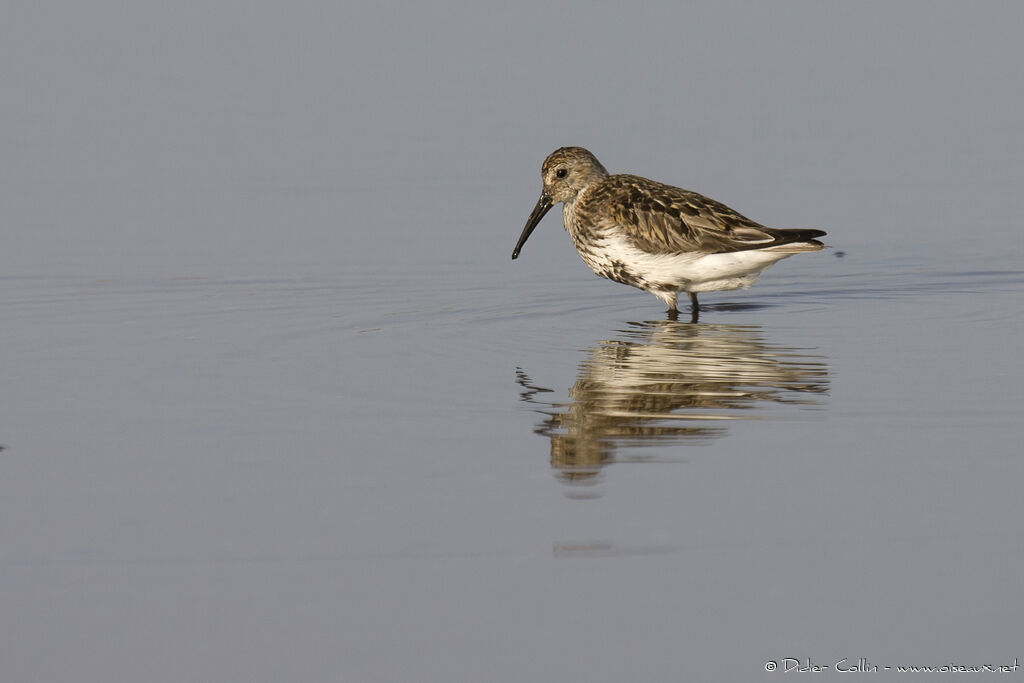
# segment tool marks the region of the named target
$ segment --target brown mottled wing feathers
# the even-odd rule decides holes
[[[594,210],[599,206],[629,235],[639,249],[653,253],[664,253],[698,251],[716,253],[763,248],[798,241],[806,241],[825,233],[815,230],[783,230],[766,228],[718,202],[697,193],[631,175],[616,175],[607,177],[585,200]]]

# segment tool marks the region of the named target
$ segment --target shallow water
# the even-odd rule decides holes
[[[896,665],[936,656],[935,643],[974,643],[957,657],[991,658],[1014,652],[1021,554],[1018,510],[1023,372],[1018,361],[1024,272],[1008,259],[943,268],[931,261],[887,260],[833,251],[776,265],[751,291],[707,295],[700,323],[667,321],[656,298],[594,278],[581,265],[537,278],[514,265],[484,288],[482,271],[411,267],[400,287],[353,270],[342,276],[125,279],[30,276],[5,278],[0,303],[5,386],[2,521],[5,583],[5,645],[18,651],[26,671],[101,672],[127,649],[135,653],[116,668],[128,677],[170,680],[206,675],[270,679],[299,671],[344,671],[352,680],[421,679],[623,678],[640,659],[656,679],[672,678],[682,669],[710,675],[733,657],[732,642],[759,643],[737,664],[755,671],[770,659],[860,657]]]

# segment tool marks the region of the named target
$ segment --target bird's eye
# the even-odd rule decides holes
[[[561,179],[566,177],[568,172],[566,168],[559,168],[556,172],[556,177]]]

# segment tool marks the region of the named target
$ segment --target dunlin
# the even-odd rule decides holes
[[[771,229],[747,218],[728,207],[701,194],[628,174],[610,175],[594,155],[582,147],[563,147],[550,154],[542,165],[543,190],[512,253],[515,260],[529,236],[555,203],[563,202],[563,223],[583,260],[597,275],[653,293],[668,306],[670,316],[676,314],[678,292],[688,292],[695,321],[699,310],[696,293],[749,288],[765,268],[795,253],[821,250],[824,245],[815,239],[827,233],[817,229]]]

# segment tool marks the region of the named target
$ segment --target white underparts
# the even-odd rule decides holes
[[[793,254],[820,248],[816,246],[795,244],[723,253],[706,253],[700,252],[653,254],[638,249],[625,237],[612,233],[586,251],[580,250],[582,258],[597,274],[607,277],[617,271],[637,281],[629,283],[658,295],[657,289],[666,292],[701,292],[749,288],[764,270],[776,262]]]

